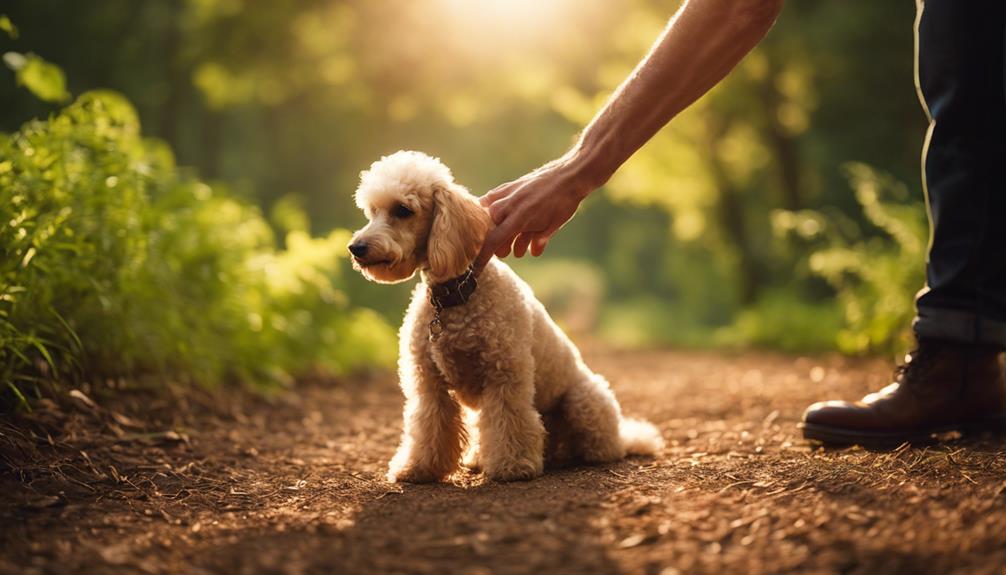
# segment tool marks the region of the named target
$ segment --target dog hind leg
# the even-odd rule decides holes
[[[586,461],[596,463],[618,461],[627,454],[620,435],[621,414],[619,405],[606,380],[597,374],[584,374],[581,378],[568,389],[562,400],[563,415],[576,435],[576,453]]]

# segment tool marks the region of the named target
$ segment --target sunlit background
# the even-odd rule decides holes
[[[266,266],[267,274],[298,273],[300,258],[314,258],[326,283],[323,300],[340,302],[339,314],[372,308],[392,327],[400,321],[409,288],[365,285],[340,258],[332,270],[317,262],[345,238],[332,230],[356,228],[363,221],[350,199],[359,171],[384,154],[406,147],[440,156],[476,195],[564,153],[579,130],[641,57],[679,4],[660,0],[357,0],[351,1],[135,0],[11,0],[2,7],[19,33],[1,39],[3,52],[33,53],[62,68],[72,97],[100,87],[118,91],[137,109],[144,136],[164,142],[159,153],[174,153],[180,176],[207,183],[215,195],[242,198],[250,210],[261,210],[287,266]],[[762,346],[801,351],[885,352],[901,347],[911,313],[911,295],[921,284],[926,228],[918,170],[924,122],[912,81],[912,2],[790,2],[771,34],[724,83],[661,132],[586,204],[540,260],[511,261],[569,331],[619,345]],[[12,134],[31,118],[45,119],[73,100],[42,102],[6,71],[0,96],[0,130]],[[247,325],[287,330],[289,317],[251,311]],[[363,327],[317,345],[352,347]],[[316,312],[294,314],[307,333],[320,320]],[[315,249],[314,256],[294,252],[291,243]]]

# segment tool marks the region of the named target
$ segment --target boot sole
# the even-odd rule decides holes
[[[873,432],[848,429],[816,424],[804,423],[799,424],[805,439],[833,446],[843,446],[858,445],[877,448],[892,448],[907,443],[915,445],[931,444],[941,442],[939,435],[953,432],[970,433],[992,432],[997,433],[1006,433],[1006,415],[1003,415],[971,422],[903,432]]]

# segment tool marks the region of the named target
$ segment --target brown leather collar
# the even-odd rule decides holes
[[[456,306],[462,305],[468,301],[477,288],[478,282],[473,268],[469,267],[464,274],[438,284],[428,285],[428,299],[437,311]]]

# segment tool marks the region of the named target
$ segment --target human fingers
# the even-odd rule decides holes
[[[514,218],[509,218],[491,230],[487,235],[482,248],[482,254],[488,254],[485,258],[486,263],[493,253],[499,257],[503,258],[509,255],[511,247],[518,232],[518,224]]]
[[[473,262],[473,266],[477,269],[483,268],[497,251],[505,239],[506,230],[501,226],[494,226],[486,235],[484,239],[479,253]]]
[[[521,233],[516,239],[513,245],[513,252],[515,257],[520,258],[525,255],[532,240],[532,235],[528,233]]]
[[[542,255],[551,237],[552,236],[536,236],[532,241],[530,247],[531,252],[532,256],[537,257]]]
[[[503,223],[506,220],[510,210],[510,202],[505,198],[500,200],[499,200],[486,208],[493,222],[498,225]]]
[[[506,197],[512,193],[514,185],[513,183],[507,183],[496,187],[479,198],[480,204],[484,207],[488,207],[490,206],[502,198]]]
[[[494,251],[488,243],[484,242],[478,254],[472,264],[475,270],[479,271],[484,268],[487,263],[494,256]]]

